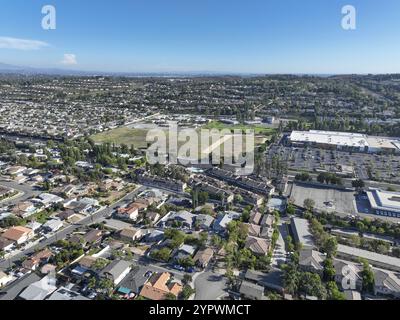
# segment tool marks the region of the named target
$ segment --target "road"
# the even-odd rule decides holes
[[[196,294],[195,295],[194,300],[216,300],[227,293],[227,283],[226,278],[222,275],[212,271],[209,269],[204,272],[197,275],[194,281]]]
[[[15,262],[19,260],[23,257],[31,254],[38,250],[44,249],[46,247],[56,242],[61,239],[64,239],[75,231],[83,226],[86,226],[97,222],[101,222],[104,218],[111,214],[114,209],[122,204],[130,198],[141,192],[146,188],[141,187],[131,192],[110,206],[101,210],[100,210],[91,216],[85,218],[76,224],[70,225],[63,229],[57,232],[49,238],[33,246],[28,249],[0,262],[0,270],[5,270],[11,266]]]
[[[8,200],[4,200],[1,204],[7,206],[11,206],[16,204],[20,202],[36,196],[40,194],[41,192],[33,187],[25,184],[19,184],[13,181],[8,181],[3,178],[0,177],[0,185],[9,188],[19,191],[23,194],[19,196]]]

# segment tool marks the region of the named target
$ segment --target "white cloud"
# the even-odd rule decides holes
[[[64,58],[61,62],[62,64],[67,65],[75,65],[79,64],[77,62],[76,55],[74,54],[64,54]]]
[[[5,49],[28,50],[38,50],[42,48],[50,46],[49,45],[49,44],[45,42],[36,40],[30,40],[22,39],[7,37],[0,37],[0,49]]]

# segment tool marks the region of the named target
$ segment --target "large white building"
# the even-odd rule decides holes
[[[358,133],[340,132],[311,130],[309,131],[293,131],[289,137],[290,141],[293,145],[312,145],[324,148],[334,148],[340,150],[349,150],[374,153],[377,152],[388,152],[393,153],[400,152],[400,139],[381,137],[370,136]]]
[[[400,218],[400,193],[394,192],[384,191],[377,189],[372,188],[366,192],[370,205],[372,209],[375,214],[380,215]]]

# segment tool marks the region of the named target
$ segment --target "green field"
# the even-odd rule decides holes
[[[135,148],[145,148],[149,145],[146,141],[147,129],[136,129],[124,127],[121,127],[93,135],[92,138],[96,143],[114,143],[118,145],[124,144],[129,146],[133,144]],[[237,129],[241,130],[252,129],[255,133],[255,144],[260,145],[270,138],[275,131],[273,128],[269,128],[262,125],[230,125],[215,121],[201,128],[203,129],[216,129],[220,130],[225,129]],[[202,148],[198,140],[199,155],[204,148]],[[178,142],[178,148],[184,144],[184,142]],[[167,145],[168,147],[168,131],[166,131]],[[223,153],[224,148],[223,143],[220,147]],[[197,129],[198,133],[201,130]],[[245,145],[245,140],[244,142],[243,148]]]
[[[114,129],[93,135],[92,138],[96,143],[114,143],[118,145],[124,144],[129,146],[133,144],[137,148],[143,148],[147,147],[146,137],[148,130],[140,129],[132,129],[124,127]]]

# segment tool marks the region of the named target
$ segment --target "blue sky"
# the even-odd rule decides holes
[[[78,70],[101,71],[152,72],[171,71],[200,71],[262,73],[389,73],[400,72],[400,1],[395,0],[196,0],[30,0],[0,0],[0,62],[9,64],[42,67],[70,68]],[[341,28],[341,8],[349,3],[357,9],[357,30],[346,31]],[[54,5],[57,11],[57,30],[43,30],[41,26],[41,7],[48,4]],[[10,41],[32,45],[23,49],[19,46],[9,45]]]

